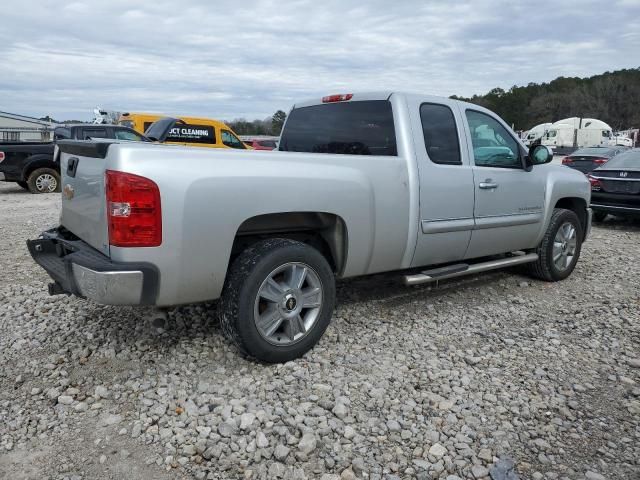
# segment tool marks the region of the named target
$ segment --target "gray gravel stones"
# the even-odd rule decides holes
[[[0,477],[15,478],[28,467],[38,470],[30,478],[118,478],[135,473],[148,478],[247,479],[461,479],[487,480],[490,474],[540,480],[635,479],[640,471],[640,309],[640,227],[613,220],[595,228],[575,274],[557,285],[533,281],[515,271],[499,272],[431,287],[404,288],[386,276],[348,281],[338,284],[338,309],[321,343],[302,359],[282,365],[264,365],[245,360],[222,336],[213,320],[214,305],[194,305],[171,309],[161,331],[153,326],[144,309],[100,306],[74,298],[46,295],[47,278],[30,260],[22,242],[57,221],[59,196],[34,196],[0,187],[0,267],[9,280],[0,284],[0,388]],[[507,457],[513,460],[512,468],[504,468]]]
[[[304,433],[298,443],[298,450],[304,454],[308,455],[316,449],[317,443],[316,436],[312,433]]]

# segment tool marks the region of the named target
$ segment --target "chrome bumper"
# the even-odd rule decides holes
[[[86,267],[76,264],[72,264],[72,270],[75,284],[81,296],[91,299],[100,304],[115,305],[136,305],[141,303],[144,276],[142,271],[96,271]]]

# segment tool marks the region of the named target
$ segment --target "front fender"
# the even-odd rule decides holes
[[[544,218],[541,229],[536,240],[536,246],[540,243],[549,225],[554,208],[560,203],[572,204],[582,203],[582,208],[588,208],[590,204],[591,192],[590,183],[584,174],[578,171],[565,166],[553,165],[547,165],[548,171],[546,180],[545,201],[545,211]],[[585,210],[584,215],[588,215]]]

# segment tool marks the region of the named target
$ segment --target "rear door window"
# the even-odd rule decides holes
[[[280,151],[365,155],[397,156],[397,149],[395,131],[391,103],[387,100],[377,100],[373,101],[358,101],[334,103],[297,108],[291,112],[285,124],[279,147]]]
[[[456,124],[453,113],[449,107],[439,104],[430,104],[426,103],[421,105],[420,112],[422,127],[426,150],[431,161],[438,164],[461,165],[461,158],[459,141]]]

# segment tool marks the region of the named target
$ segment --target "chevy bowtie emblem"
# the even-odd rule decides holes
[[[628,173],[629,172],[622,171],[620,173],[619,171],[619,176],[622,177],[627,177]]]
[[[75,191],[74,193],[74,189],[70,184],[66,184],[63,190],[63,195],[69,200],[70,200],[74,197]]]

